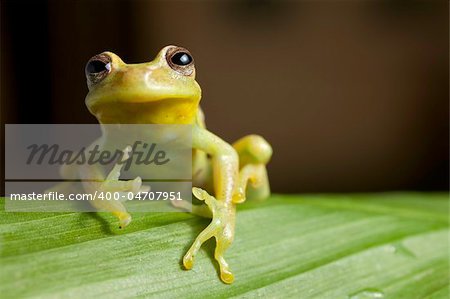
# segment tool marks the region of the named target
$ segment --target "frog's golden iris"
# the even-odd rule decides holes
[[[225,250],[231,245],[234,235],[236,204],[243,202],[248,198],[266,198],[270,193],[268,180],[265,166],[272,154],[271,146],[261,137],[256,135],[247,136],[230,145],[206,129],[202,110],[199,105],[201,97],[201,89],[195,78],[195,70],[194,59],[188,50],[175,46],[167,46],[161,50],[153,61],[139,64],[126,64],[114,53],[104,52],[91,58],[85,67],[89,90],[86,100],[86,104],[91,113],[103,124],[115,123],[126,124],[190,124],[194,127],[192,131],[193,161],[193,194],[199,199],[205,201],[206,205],[183,206],[179,208],[192,208],[193,213],[213,219],[206,229],[197,237],[183,259],[183,263],[186,269],[192,269],[195,256],[203,242],[212,237],[216,237],[215,259],[219,262],[221,279],[226,283],[232,283],[234,278],[224,257]],[[101,207],[110,210],[119,220],[122,228],[131,222],[131,217],[120,202]],[[123,191],[138,192],[141,187],[141,181],[138,176],[135,180],[125,181],[115,180]],[[91,191],[98,189],[107,191],[115,182],[87,184],[85,188]],[[116,177],[113,173],[107,177]]]

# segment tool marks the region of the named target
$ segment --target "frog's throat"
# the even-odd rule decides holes
[[[113,124],[117,123],[126,124],[190,124],[194,123],[199,107],[199,101],[194,101],[191,99],[166,99],[162,100],[145,102],[113,101],[106,103],[99,103],[87,106],[91,113],[98,119],[100,123],[107,124]]]

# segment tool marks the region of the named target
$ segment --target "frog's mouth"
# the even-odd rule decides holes
[[[156,100],[152,98],[148,100],[141,98],[137,100],[124,99],[110,100],[106,100],[86,101],[88,107],[91,113],[102,123],[140,124],[189,124],[194,122],[199,105],[198,101],[188,98],[175,98],[164,98]]]

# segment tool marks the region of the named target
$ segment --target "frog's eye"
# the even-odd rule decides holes
[[[172,47],[174,48],[169,48],[166,54],[166,59],[169,66],[174,70],[182,74],[187,76],[191,75],[194,71],[194,61],[192,56],[189,51],[183,48],[179,47]]]
[[[178,52],[171,57],[171,61],[172,63],[180,66],[184,66],[190,64],[193,60],[191,56],[188,53],[184,52]]]
[[[106,54],[100,54],[91,58],[87,63],[85,69],[85,73],[89,83],[92,84],[98,83],[102,80],[110,73],[112,60],[110,56]]]

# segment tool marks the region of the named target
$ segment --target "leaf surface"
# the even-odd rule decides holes
[[[0,203],[0,293],[3,298],[81,298],[163,297],[167,298],[242,297],[351,298],[449,298],[449,194],[420,193],[383,193],[377,194],[329,195],[274,195],[264,203],[248,202],[238,207],[235,241],[227,252],[226,257],[235,275],[235,282],[229,286],[219,281],[217,265],[213,259],[214,240],[208,241],[196,258],[193,271],[182,270],[181,258],[195,237],[208,224],[208,220],[185,213],[134,213],[132,223],[124,230],[117,229],[117,220],[108,214],[84,213],[13,213],[4,211],[4,199]]]

